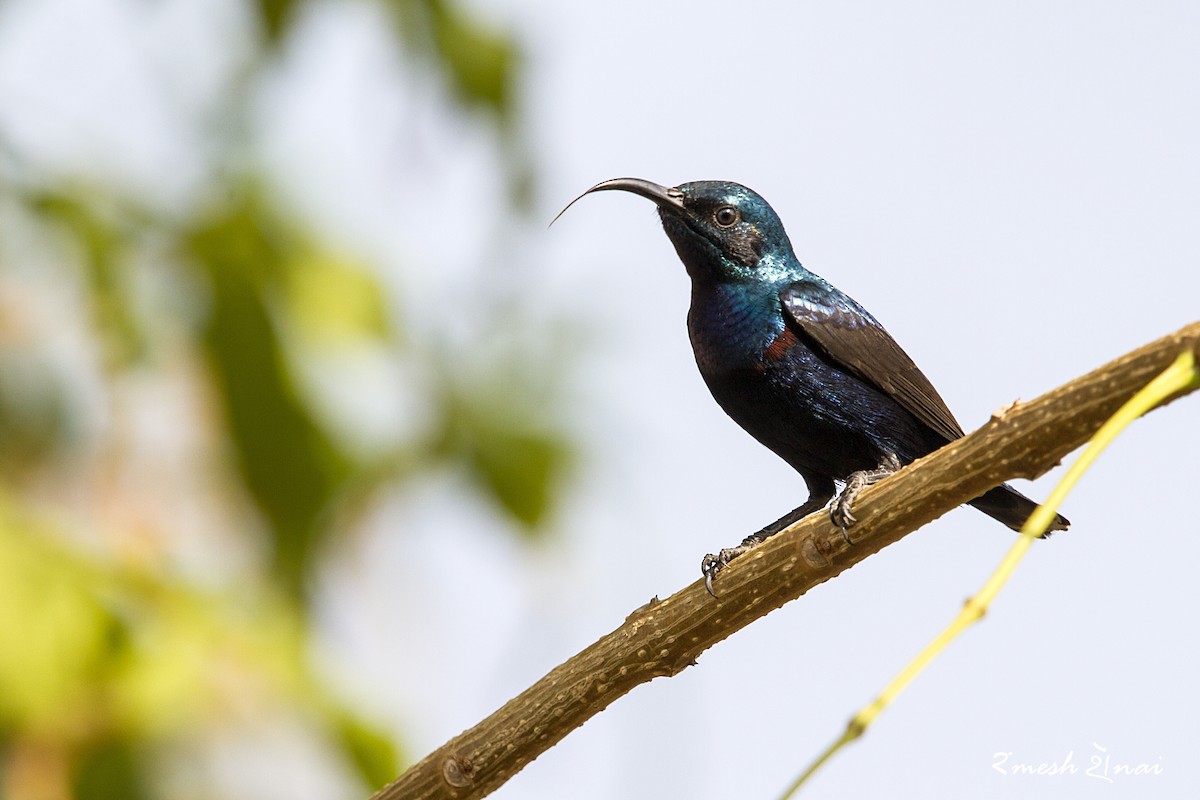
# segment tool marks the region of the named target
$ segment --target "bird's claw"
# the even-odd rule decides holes
[[[858,522],[851,510],[854,502],[862,489],[875,483],[892,474],[900,468],[900,461],[894,455],[890,455],[874,470],[853,472],[848,478],[841,493],[834,498],[829,507],[829,513],[832,523],[840,529],[848,545],[852,544],[847,530]]]
[[[701,570],[704,577],[705,586],[707,591],[712,597],[716,598],[717,594],[714,589],[713,582],[718,573],[726,567],[729,559],[727,555],[728,550],[722,550],[718,555],[706,554],[702,560]]]
[[[745,553],[790,525],[822,507],[828,500],[828,496],[816,495],[810,497],[808,501],[769,525],[744,539],[739,546],[722,549],[717,555],[707,554],[702,560],[701,569],[707,591],[713,598],[717,597],[713,584],[716,577],[733,559]]]
[[[735,547],[722,549],[717,555],[707,554],[702,560],[701,570],[704,577],[705,586],[709,594],[714,598],[718,596],[713,587],[713,581],[720,572],[725,569],[732,560],[749,550],[761,540],[751,535],[740,545]]]
[[[850,511],[850,504],[842,502],[842,498],[838,498],[831,507],[829,513],[831,521],[841,532],[844,539],[847,545],[852,545],[853,543],[849,535],[849,528],[856,524],[857,520]]]
[[[830,520],[836,526],[845,531],[857,523],[857,519],[853,514],[851,510],[852,504],[854,498],[845,496],[850,493],[844,493],[835,499],[831,505],[829,511]]]

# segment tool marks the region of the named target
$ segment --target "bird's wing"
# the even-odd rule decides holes
[[[786,319],[837,365],[874,385],[891,397],[923,423],[948,440],[960,438],[964,432],[934,387],[909,357],[879,323],[855,301],[822,282],[804,280],[792,284],[780,293]]]

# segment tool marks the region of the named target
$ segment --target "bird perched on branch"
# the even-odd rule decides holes
[[[732,419],[801,474],[809,489],[809,500],[783,518],[716,556],[706,556],[702,568],[711,592],[713,577],[733,558],[794,521],[828,504],[832,521],[844,531],[854,524],[853,501],[861,489],[962,436],[964,432],[928,379],[873,316],[856,301],[801,265],[777,214],[761,196],[739,183],[703,180],[669,188],[642,179],[620,178],[601,182],[579,196],[610,189],[631,192],[655,202],[663,227],[692,280],[688,328],[698,367],[714,398]],[[1005,483],[970,501],[970,505],[1017,531],[1037,505]],[[1070,522],[1058,515],[1049,530],[1065,530]],[[837,481],[845,486],[835,495]]]

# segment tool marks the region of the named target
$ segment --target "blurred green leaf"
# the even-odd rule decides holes
[[[281,337],[272,316],[272,299],[279,299],[290,253],[289,235],[256,198],[248,195],[196,231],[189,239],[189,253],[202,263],[212,283],[212,306],[204,337],[236,451],[238,464],[250,491],[272,526],[278,572],[292,592],[301,593],[314,551],[327,527],[329,506],[352,473],[348,457],[321,428],[302,399],[288,364]]]
[[[71,561],[55,557],[38,545],[28,524],[0,496],[0,722],[49,733],[70,730],[79,724],[71,709],[88,697],[89,687],[110,647],[109,633],[114,621],[83,581],[82,574]]]
[[[85,753],[77,769],[74,781],[74,797],[78,800],[141,800],[151,797],[140,769],[140,764],[148,762],[137,753],[133,744],[127,740],[116,739],[103,742]]]
[[[96,320],[105,336],[105,351],[110,367],[123,367],[144,358],[146,349],[145,336],[138,323],[130,301],[123,260],[128,243],[128,234],[102,213],[101,198],[84,194],[48,191],[29,195],[25,198],[31,210],[45,219],[58,224],[81,247]]]
[[[382,287],[370,270],[348,259],[330,253],[312,252],[293,259],[287,270],[288,298],[291,315],[303,333],[334,343],[364,338],[386,339],[393,334],[392,327]]]
[[[10,347],[0,343],[0,476],[22,472],[38,464],[57,451],[72,431],[72,420],[63,386],[58,376],[39,354],[28,348]]]
[[[386,0],[408,43],[425,54],[434,57],[438,66],[446,72],[461,101],[481,105],[506,122],[513,112],[513,99],[519,50],[513,37],[492,29],[448,0]]]
[[[532,418],[531,399],[517,385],[485,384],[455,391],[445,405],[450,410],[445,423],[442,449],[447,455],[464,459],[472,474],[495,502],[523,525],[526,532],[533,533],[547,518],[569,459],[570,447],[565,439],[542,420],[535,422]]]
[[[497,502],[531,531],[546,518],[567,451],[565,444],[557,438],[543,433],[521,431],[487,424],[476,426],[472,433],[471,463],[475,471]]]
[[[338,721],[337,737],[349,761],[358,771],[366,786],[373,788],[382,787],[394,779],[400,772],[401,760],[395,746],[389,737],[361,720],[350,716],[343,716]]]
[[[491,30],[465,13],[456,4],[443,0],[427,0],[435,43],[439,52],[455,81],[456,87],[467,101],[483,103],[504,119],[511,110],[517,50],[511,37]]]
[[[268,42],[275,44],[279,43],[284,36],[288,23],[292,22],[292,17],[296,4],[295,0],[258,0],[257,4],[260,17],[263,23]]]

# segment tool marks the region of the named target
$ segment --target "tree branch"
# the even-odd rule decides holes
[[[488,795],[548,748],[637,685],[656,677],[677,675],[712,645],[945,513],[1012,477],[1035,478],[1054,467],[1065,455],[1088,440],[1115,410],[1187,348],[1200,357],[1199,321],[1117,359],[1028,403],[1017,403],[993,415],[983,427],[862,492],[854,508],[859,521],[851,531],[854,544],[850,546],[824,513],[807,516],[732,563],[716,580],[720,598],[710,598],[699,580],[661,602],[656,598],[630,614],[622,625],[555,669],[483,721],[443,745],[376,794],[372,800],[476,798]]]

